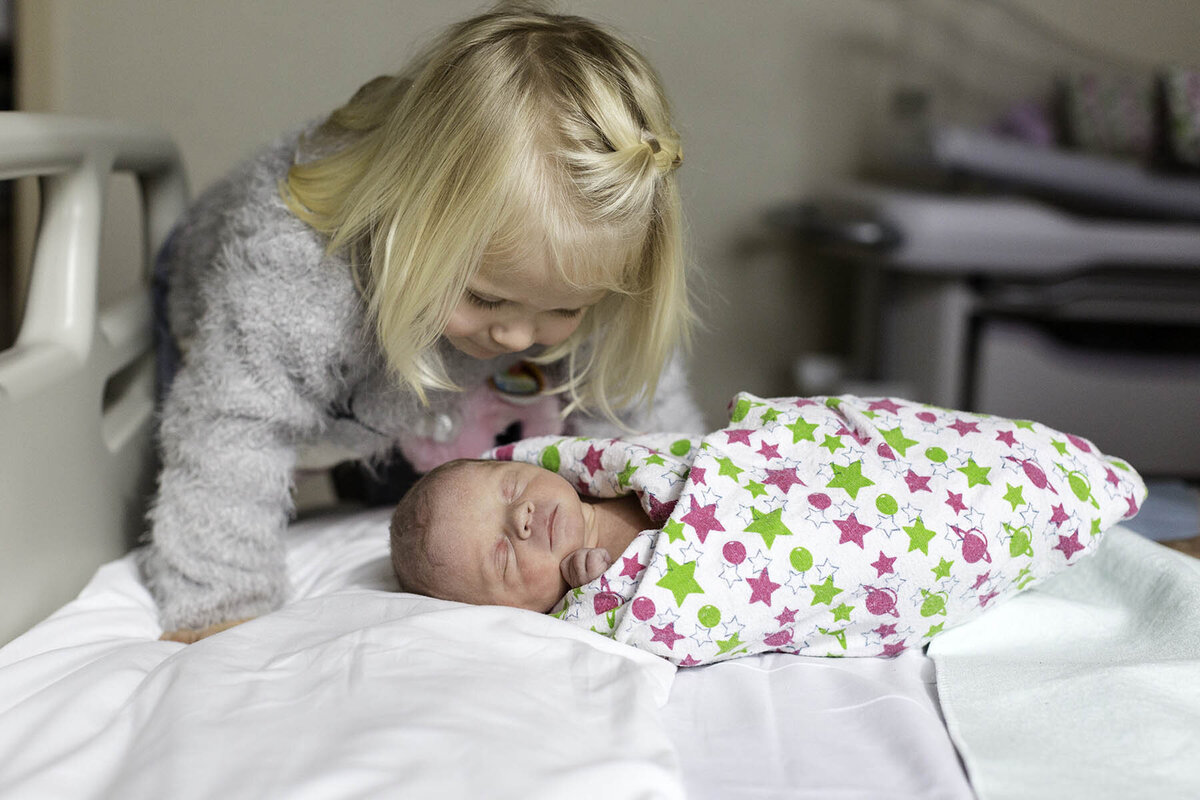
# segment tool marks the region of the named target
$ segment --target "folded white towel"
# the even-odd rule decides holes
[[[1093,558],[1017,597],[971,623],[946,633],[931,644],[942,709],[980,800],[1058,798],[1200,798],[1200,760],[1195,749],[1200,740],[1200,562],[1117,527],[1111,530]]]

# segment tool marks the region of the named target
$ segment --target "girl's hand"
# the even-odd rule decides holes
[[[249,620],[247,619],[227,621],[210,625],[202,629],[194,629],[186,628],[165,632],[160,637],[160,641],[172,641],[190,644],[240,624]]]
[[[575,551],[568,556],[561,562],[560,569],[564,578],[572,588],[577,588],[586,584],[603,574],[613,562],[607,550],[603,548],[595,548],[582,548]]]

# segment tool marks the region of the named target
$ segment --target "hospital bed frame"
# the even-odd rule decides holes
[[[139,291],[101,308],[98,301],[101,229],[108,181],[114,173],[132,173],[140,190],[143,228],[142,274],[147,277],[154,255],[187,202],[188,188],[179,152],[165,134],[138,126],[44,114],[0,112],[0,179],[39,178],[41,209],[26,308],[14,345],[0,354],[0,588],[0,645],[76,594],[99,565],[127,551],[143,530],[145,501],[153,481],[152,431],[154,376],[150,293],[144,283]]]

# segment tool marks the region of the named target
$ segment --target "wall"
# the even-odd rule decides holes
[[[1142,65],[1194,59],[1200,17],[1192,0],[1090,0],[989,0],[740,0],[565,0],[559,7],[606,20],[629,34],[658,66],[673,98],[679,126],[685,138],[686,163],[681,173],[705,326],[698,336],[691,364],[709,419],[718,421],[728,395],[741,388],[772,395],[791,392],[790,363],[798,352],[842,349],[848,308],[846,282],[829,266],[801,258],[764,225],[764,212],[875,161],[888,130],[885,112],[891,89],[914,81],[937,90],[937,115],[969,121],[981,120],[1008,101],[1042,90],[1058,65],[1105,59]],[[485,6],[470,0],[255,0],[156,0],[26,0],[17,6],[23,107],[129,119],[161,126],[181,144],[194,186],[199,188],[278,131],[329,110],[369,77],[398,68],[429,32]],[[104,245],[113,260],[130,261],[137,247],[119,226]],[[127,272],[104,285],[105,296],[114,296],[136,278]],[[117,187],[114,215],[118,224],[131,187]],[[1036,34],[1021,19],[1032,12],[1051,26]]]

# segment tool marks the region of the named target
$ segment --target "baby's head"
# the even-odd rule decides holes
[[[392,564],[403,591],[468,603],[513,606],[543,612],[549,611],[570,588],[560,571],[563,560],[578,549],[596,546],[598,538],[593,507],[583,502],[570,484],[556,473],[522,462],[475,460],[454,460],[431,471],[410,489],[393,513],[390,530]]]

